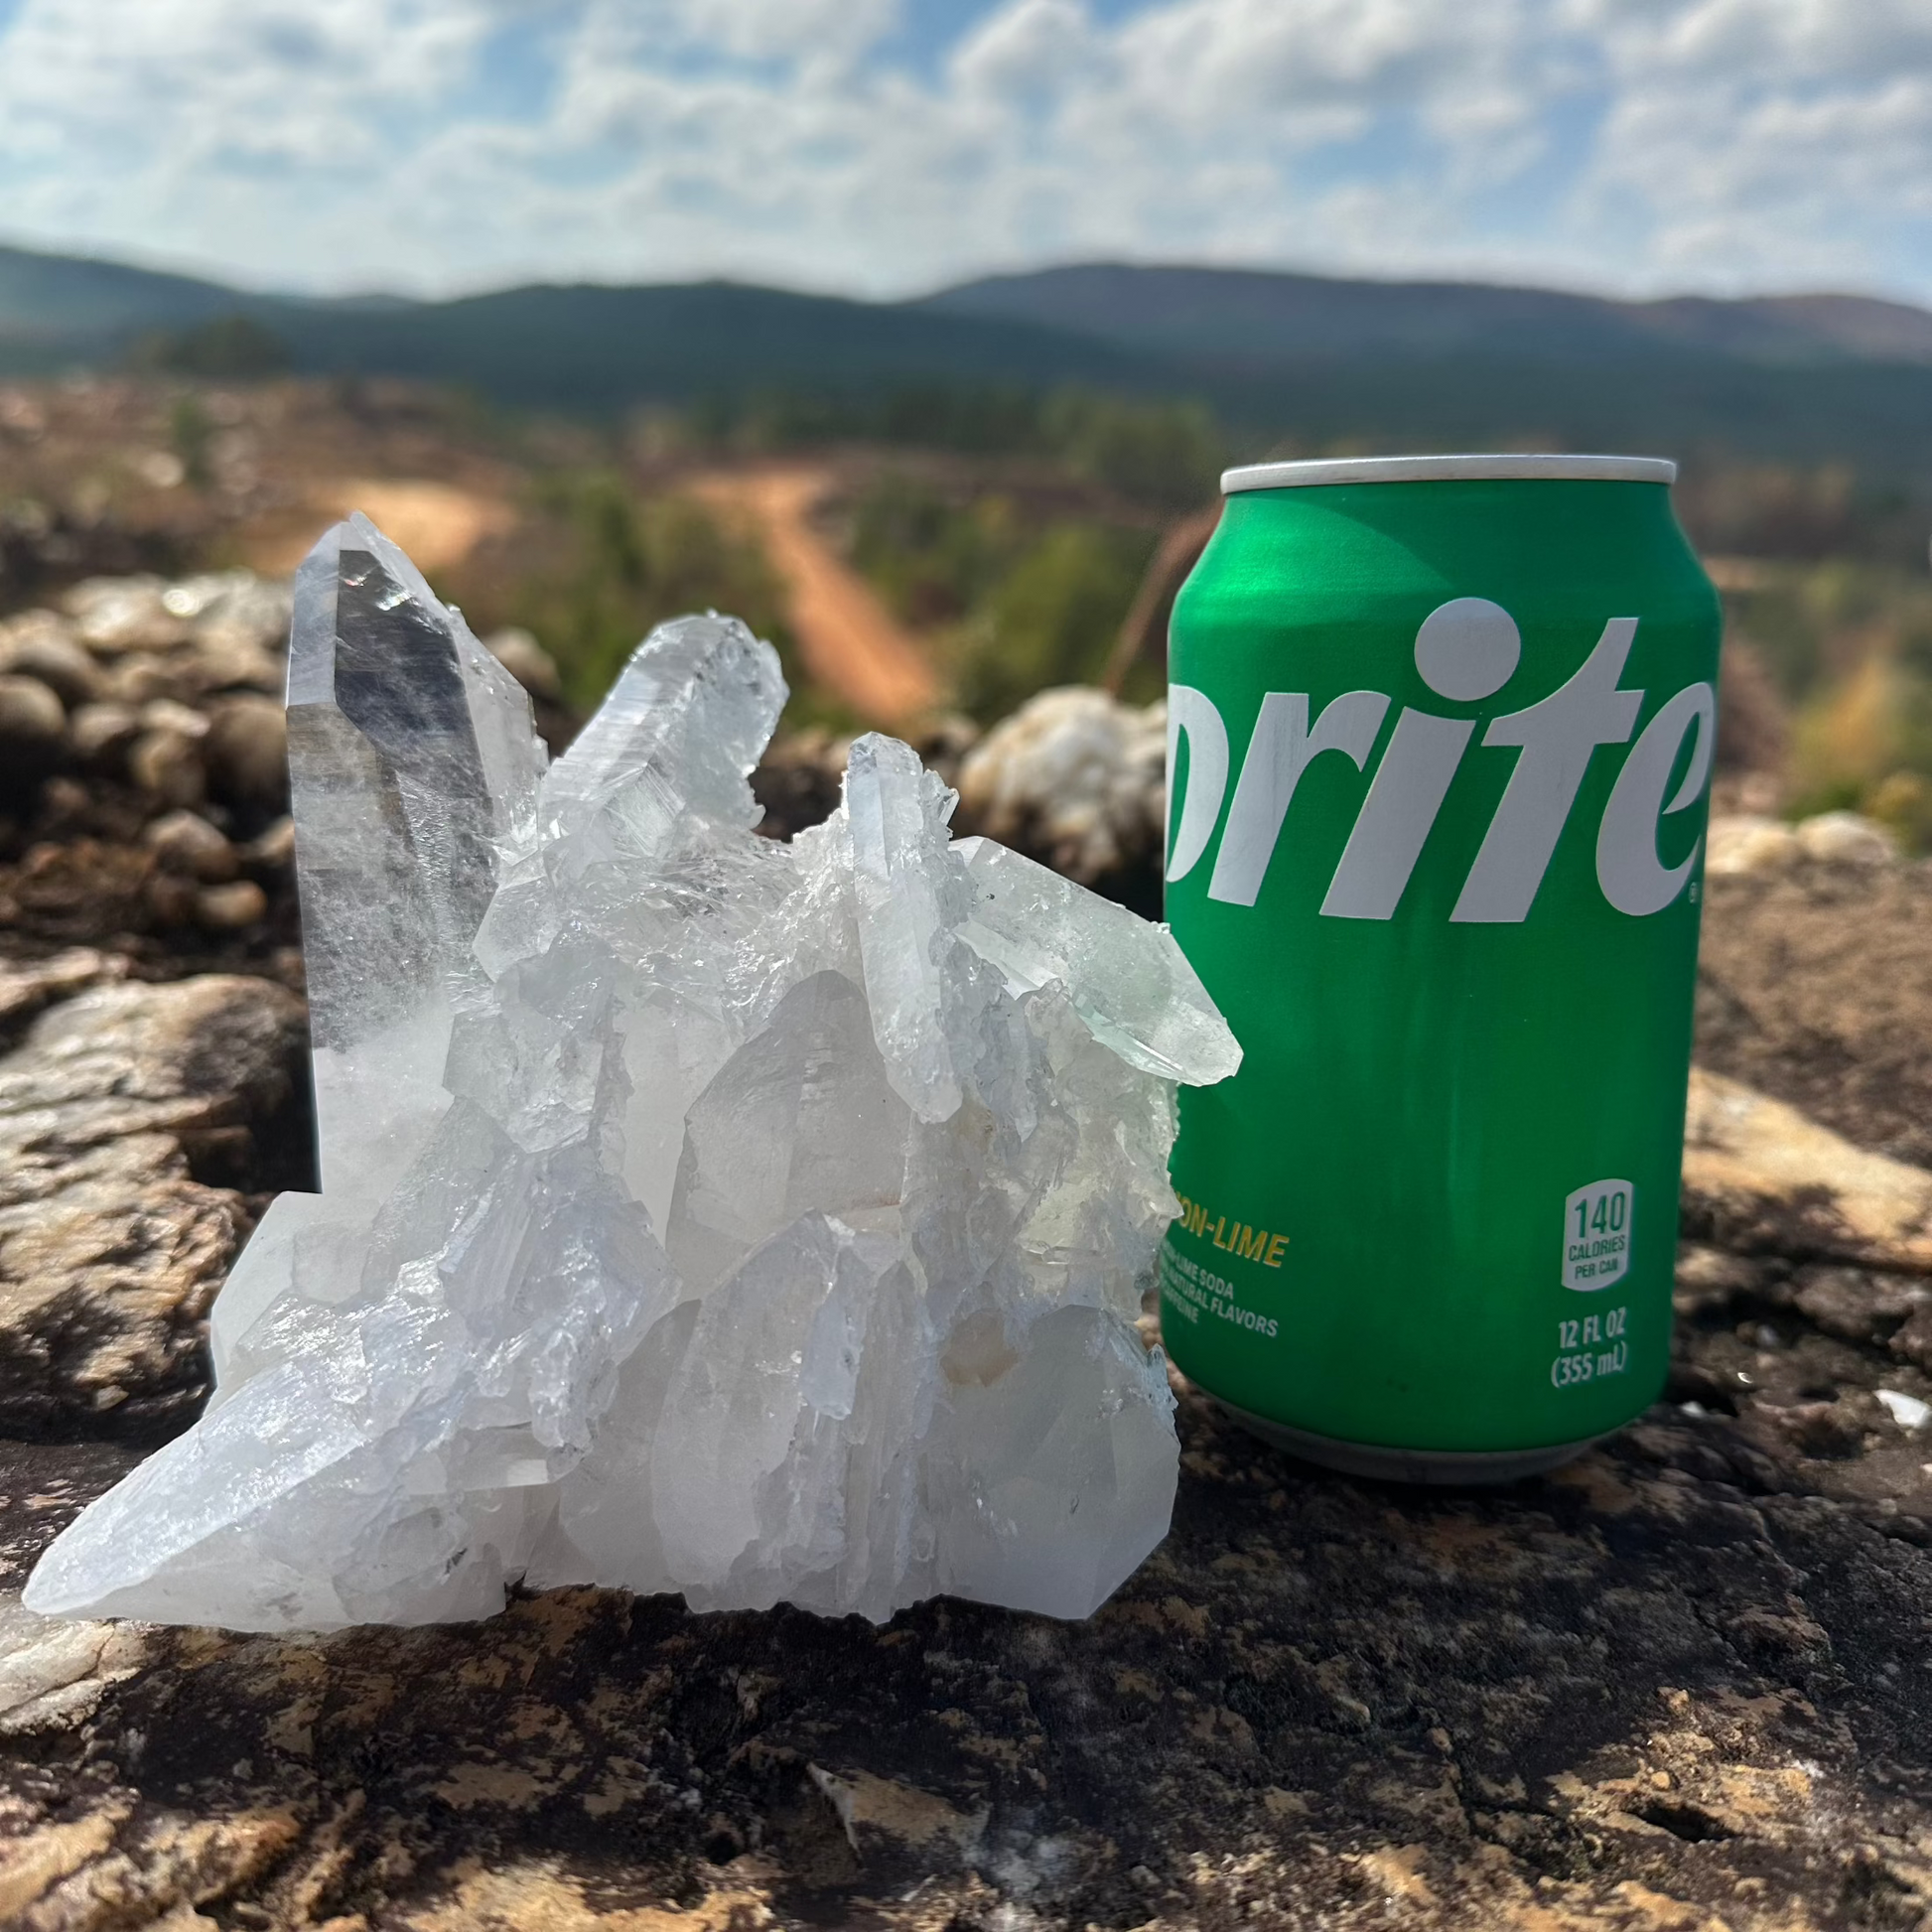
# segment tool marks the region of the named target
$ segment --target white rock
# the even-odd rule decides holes
[[[1763,815],[1740,813],[1713,817],[1708,830],[1706,873],[1713,877],[1770,876],[1790,871],[1804,856],[1794,829],[1780,820]]]
[[[1875,1391],[1876,1397],[1899,1427],[1910,1432],[1921,1430],[1932,1420],[1932,1404],[1898,1391],[1881,1388]]]
[[[560,703],[564,697],[561,676],[555,661],[529,630],[518,625],[497,630],[483,640],[488,650],[534,698]]]
[[[132,1675],[139,1666],[145,1646],[141,1634],[101,1622],[46,1620],[21,1607],[7,1592],[0,1594],[0,1737],[29,1729],[76,1727],[95,1708],[109,1686]]]
[[[62,599],[65,611],[72,619],[80,641],[99,655],[167,647],[187,640],[192,633],[187,621],[164,607],[165,583],[155,576],[88,579],[70,588]]]
[[[1803,819],[1795,829],[1795,838],[1804,856],[1814,862],[1851,867],[1875,868],[1891,865],[1897,858],[1897,845],[1888,831],[1876,822],[1852,811],[1832,811]]]
[[[1169,934],[985,841],[949,842],[952,796],[905,746],[874,736],[853,746],[841,809],[789,847],[759,838],[748,777],[785,698],[775,654],[730,619],[680,619],[645,641],[598,717],[546,775],[523,693],[360,518],[325,538],[299,578],[290,681],[290,752],[315,1029],[325,1192],[277,1199],[213,1311],[217,1390],[207,1417],[85,1512],[49,1550],[26,1592],[34,1609],[273,1629],[486,1615],[512,1583],[602,1582],[731,1609],[790,1602],[877,1618],[936,1590],[1066,1616],[1091,1612],[1166,1534],[1178,1458],[1164,1365],[1133,1327],[1156,1244],[1176,1206],[1167,1179],[1176,1082],[1224,1078],[1240,1051]]]
[[[1155,857],[1162,850],[1165,816],[1166,705],[1135,709],[1092,687],[1062,687],[1039,693],[973,747],[960,768],[960,791],[975,825],[997,839],[1020,842],[1048,855],[1059,870],[1085,883]]]

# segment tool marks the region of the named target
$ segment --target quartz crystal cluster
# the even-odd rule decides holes
[[[841,808],[788,846],[759,837],[748,778],[786,697],[775,653],[730,618],[688,617],[655,630],[570,752],[548,767],[524,695],[375,528],[356,517],[325,536],[297,579],[287,710],[322,1151],[322,1192],[276,1199],[213,1309],[214,1396],[205,1417],[87,1510],[47,1553],[26,1593],[34,1609],[266,1629],[481,1617],[518,1581],[679,1591],[700,1609],[795,1604],[877,1618],[935,1591],[1072,1617],[1094,1610],[1164,1536],[1178,1460],[1165,1367],[1133,1325],[1156,1241],[1175,1207],[1166,1176],[1177,1084],[1225,1078],[1240,1049],[1168,933],[991,842],[948,838],[951,795],[904,745],[875,735],[853,745]]]

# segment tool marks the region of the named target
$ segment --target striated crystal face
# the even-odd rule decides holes
[[[358,517],[329,533],[299,576],[290,670],[290,743],[323,1147],[323,1193],[276,1199],[213,1310],[216,1393],[205,1418],[86,1511],[48,1552],[26,1590],[36,1610],[276,1629],[485,1616],[516,1581],[679,1591],[699,1609],[797,1605],[876,1618],[937,1591],[1069,1617],[1090,1613],[1163,1538],[1178,1454],[1163,1362],[1133,1327],[1156,1242],[1175,1207],[1166,1176],[1177,1083],[1225,1078],[1240,1050],[1169,934],[990,842],[948,839],[952,795],[903,744],[871,736],[853,746],[840,811],[787,847],[759,838],[748,777],[786,697],[775,653],[732,619],[684,618],[653,632],[574,748],[547,770],[523,694],[380,533]]]

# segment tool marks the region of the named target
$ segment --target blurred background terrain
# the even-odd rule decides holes
[[[1725,598],[1728,615],[1724,804],[1798,816],[1848,806],[1881,820],[1912,850],[1932,843],[1932,313],[1899,303],[1844,296],[1631,301],[1472,284],[1370,282],[1253,271],[1092,265],[981,279],[910,302],[859,302],[723,282],[644,287],[533,286],[452,301],[286,299],[96,261],[0,248],[0,619],[47,606],[98,575],[236,569],[285,576],[327,520],[361,507],[408,549],[482,633],[524,632],[553,663],[533,686],[560,741],[654,621],[707,605],[737,613],[779,645],[796,692],[788,723],[826,738],[876,724],[959,746],[1044,688],[1105,682],[1130,704],[1160,697],[1166,604],[1210,524],[1221,466],[1271,456],[1445,448],[1601,448],[1669,453],[1683,465],[1679,510]]]
[[[65,1931],[814,1926],[1932,1926],[1932,8],[1923,0],[1675,0],[1538,7],[1433,0],[0,0],[0,1920]],[[1643,1420],[1561,1476],[1490,1494],[1367,1492],[1240,1443],[1198,1394],[1181,1394],[1182,1488],[1169,1544],[1090,1626],[932,1603],[881,1632],[794,1615],[712,1618],[618,1593],[550,1592],[481,1626],[300,1640],[37,1623],[12,1594],[51,1534],[208,1399],[207,1310],[272,1197],[317,1183],[282,693],[291,571],[324,525],[359,507],[405,547],[531,694],[539,730],[562,746],[654,621],[715,605],[777,642],[794,699],[753,783],[780,837],[829,810],[853,731],[893,729],[960,790],[957,818],[1154,915],[1164,847],[1166,609],[1215,519],[1221,467],[1269,457],[1474,448],[1653,451],[1679,460],[1678,505],[1728,619],[1669,1386]]]

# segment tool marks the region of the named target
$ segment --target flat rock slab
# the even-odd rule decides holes
[[[935,1601],[878,1627],[793,1613],[693,1617],[672,1600],[574,1590],[525,1599],[484,1625],[290,1639],[0,1621],[0,1749],[13,1757],[0,1814],[0,1922],[31,1929],[180,1926],[728,1928],[787,1924],[1015,1928],[1039,1925],[1683,1927],[1912,1926],[1932,1903],[1932,1672],[1926,1667],[1932,1532],[1919,1444],[1869,1399],[1893,1365],[1880,1346],[1824,1334],[1774,1282],[1701,1288],[1687,1318],[1687,1370],[1707,1343],[1784,1321],[1730,1414],[1667,1407],[1564,1472],[1495,1494],[1413,1494],[1315,1473],[1252,1442],[1192,1393],[1182,1398],[1183,1481],[1173,1536],[1126,1589],[1085,1625]],[[124,1448],[16,1447],[0,1465],[0,1539],[15,1589],[36,1550],[132,1459]],[[1871,1410],[1848,1438],[1779,1431],[1763,1418],[1835,1365],[1847,1411]]]
[[[1932,1172],[1859,1148],[1790,1105],[1702,1067],[1693,1067],[1688,1097],[1681,1218],[1683,1228],[1733,1250],[1848,1260],[1913,1274],[1932,1273]]]
[[[159,986],[128,981],[112,956],[76,949],[37,964],[0,966],[0,1027],[26,1022],[23,1038],[0,1062],[0,1429],[23,1435],[55,1431],[151,1437],[189,1421],[207,1390],[205,1315],[255,1216],[246,1188],[274,1182],[264,1151],[277,1138],[307,1141],[300,1121],[307,1019],[298,998],[265,979],[212,974]]]
[[[1811,866],[1784,877],[1707,879],[1699,977],[1697,1055],[1703,1064],[1793,1104],[1863,1148],[1932,1169],[1932,866],[1919,863],[1892,867]]]

